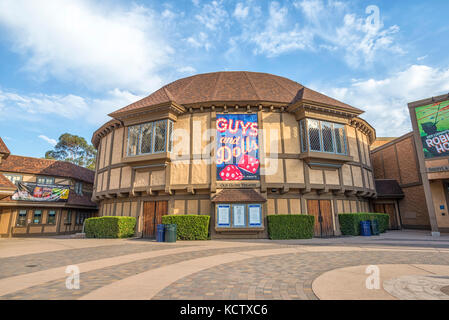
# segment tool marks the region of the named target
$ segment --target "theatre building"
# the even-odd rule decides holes
[[[94,172],[90,170],[67,162],[10,155],[8,149],[0,137],[0,237],[49,235],[74,233],[81,231],[84,220],[89,217],[96,215],[97,211],[96,203],[91,200],[93,188]]]
[[[211,216],[210,234],[212,238],[267,238],[267,216],[278,214],[310,214],[316,216],[315,235],[330,236],[339,235],[338,213],[371,211],[370,201],[376,194],[370,157],[370,145],[376,138],[374,129],[360,117],[363,111],[307,88],[292,80],[269,74],[249,72],[216,72],[183,78],[161,88],[143,99],[110,114],[111,119],[93,134],[92,141],[98,152],[93,198],[98,203],[100,215],[134,216],[138,220],[137,235],[154,238],[155,225],[167,214],[198,214]]]

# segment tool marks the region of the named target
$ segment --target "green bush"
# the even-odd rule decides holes
[[[131,237],[135,234],[136,217],[109,216],[104,216],[102,217],[98,217],[88,218],[85,222],[85,226],[84,230],[87,238],[124,238]]]
[[[207,240],[209,233],[209,228],[210,216],[206,215],[167,215],[162,217],[162,224],[177,224],[177,240]]]
[[[370,221],[377,220],[379,226],[379,230],[382,234],[384,232],[388,229],[389,223],[389,215],[382,213],[343,213],[338,215],[339,218],[340,228],[343,235],[351,235],[356,236],[360,235],[360,222],[370,220]]]
[[[274,240],[285,239],[308,239],[313,238],[314,234],[314,216],[310,215],[299,215],[296,214],[292,215],[268,215],[268,231],[270,239]]]

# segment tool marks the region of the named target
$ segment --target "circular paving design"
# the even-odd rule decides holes
[[[428,276],[406,275],[400,277],[384,281],[383,287],[388,293],[397,298],[403,300],[449,300],[449,296],[441,290],[444,288],[449,288],[449,276]]]

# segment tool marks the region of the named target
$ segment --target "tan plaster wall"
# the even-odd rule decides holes
[[[286,168],[287,176],[286,174],[287,182],[290,183],[304,183],[304,173],[303,162],[302,160],[294,159],[285,159]]]
[[[203,160],[194,160],[192,164],[192,184],[206,184],[210,183],[210,169],[207,163],[207,161]]]
[[[131,182],[132,168],[128,166],[124,167],[122,167],[122,172],[120,188],[127,188],[131,187]]]
[[[187,214],[199,214],[198,201],[199,200],[188,200],[187,203]]]
[[[108,178],[107,174],[109,173],[105,172],[103,174],[102,187],[102,191],[106,191],[107,189],[107,183],[108,181],[107,176]]]
[[[171,175],[170,180],[172,185],[179,184],[188,184],[189,182],[189,163],[186,161],[181,161],[173,161],[171,164]]]
[[[323,171],[321,170],[314,169],[310,169],[309,172],[310,183],[313,184],[322,184],[324,183],[323,178]]]
[[[120,168],[114,168],[116,169],[111,169],[110,182],[109,189],[112,190],[117,189],[119,188],[120,180]]]
[[[198,155],[202,154],[203,158],[209,157],[210,152],[210,148],[206,148],[209,144],[210,139],[208,130],[210,122],[210,113],[199,113],[193,115],[193,125],[192,129],[193,139],[193,154]]]
[[[352,156],[355,162],[359,162],[360,161],[359,156],[357,143],[355,130],[357,130],[355,128],[350,126],[346,126],[346,129],[348,141],[350,156]]]
[[[131,216],[136,217],[138,216],[138,209],[137,211],[138,202],[136,201],[132,201],[131,204]]]
[[[136,171],[135,176],[134,186],[137,187],[142,187],[149,186],[149,178],[150,172],[146,171]]]
[[[275,199],[268,199],[267,202],[267,211],[268,215],[276,214],[275,213]]]
[[[275,159],[265,158],[265,162],[266,166],[267,174],[265,177],[266,181],[266,183],[283,183],[284,181],[284,176],[282,159]]]
[[[343,184],[347,186],[352,186],[353,184],[352,180],[351,171],[350,165],[346,165],[346,164],[342,166],[342,172]]]
[[[158,170],[156,171],[152,171],[151,174],[151,181],[150,185],[153,186],[160,186],[165,185],[165,170]]]
[[[288,199],[277,199],[277,214],[289,214],[288,207]]]
[[[186,213],[185,202],[184,200],[174,200],[173,213],[174,214],[184,214]]]
[[[110,162],[110,153],[112,145],[112,132],[110,133],[108,133],[106,137],[106,145],[104,159],[104,166],[109,166]]]
[[[104,168],[105,149],[106,148],[105,143],[106,145],[106,137],[102,137],[100,141],[100,149],[98,169],[100,169]]]
[[[340,184],[338,172],[337,170],[325,170],[324,173],[325,171],[326,184],[333,185],[338,185]]]
[[[190,115],[186,114],[178,117],[176,122],[174,124],[173,147],[173,151],[174,155],[182,157],[190,155]]]
[[[299,125],[298,121],[296,120],[294,115],[287,113],[283,113],[283,120],[282,124],[284,143],[284,152],[287,153],[296,153],[294,154],[300,153]]]
[[[200,208],[199,212],[200,214],[209,215],[212,211],[211,204],[212,204],[210,200],[200,200]]]
[[[114,135],[113,148],[112,155],[112,159],[111,164],[116,164],[121,162],[122,154],[123,141],[124,137],[123,136],[124,132],[124,128],[122,126],[121,128],[115,129]]]
[[[263,138],[263,149],[266,155],[272,153],[277,154],[281,154],[281,146],[280,117],[280,113],[264,112],[260,114],[262,114],[263,128],[262,132]]]
[[[290,213],[293,214],[301,214],[301,204],[300,199],[290,199],[290,209],[291,209]]]
[[[352,170],[354,179],[354,185],[357,187],[363,187],[362,172],[360,167],[356,166],[352,166]]]

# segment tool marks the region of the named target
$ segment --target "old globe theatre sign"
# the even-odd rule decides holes
[[[217,139],[216,159],[217,171],[217,180],[222,181],[259,180],[260,168],[258,137],[258,123],[257,114],[219,114],[216,121]]]

